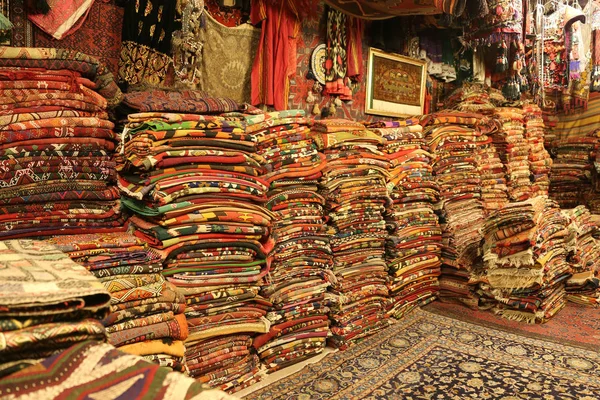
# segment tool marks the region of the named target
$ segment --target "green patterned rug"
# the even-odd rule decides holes
[[[593,351],[513,334],[453,319],[422,310],[418,310],[388,329],[345,351],[332,354],[317,364],[307,366],[297,373],[248,395],[245,399],[430,399],[492,399],[511,400],[524,399],[563,400],[567,399],[596,400],[600,398],[600,352]]]

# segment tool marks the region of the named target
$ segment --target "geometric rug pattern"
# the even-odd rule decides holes
[[[419,309],[383,331],[344,351],[331,354],[318,363],[309,365],[297,373],[250,394],[244,399],[457,399],[497,399],[506,400],[529,399],[560,400],[568,399],[595,400],[600,398],[600,352],[519,335],[454,319]]]

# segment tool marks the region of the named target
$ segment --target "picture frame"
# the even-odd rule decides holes
[[[367,80],[365,106],[365,114],[393,117],[408,117],[423,114],[425,102],[427,65],[426,61],[411,58],[392,53],[388,53],[375,48],[370,48],[367,67]]]

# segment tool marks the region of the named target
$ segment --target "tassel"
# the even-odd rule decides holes
[[[0,31],[7,31],[12,29],[13,28],[13,24],[11,22],[6,16],[1,13],[0,14]]]
[[[316,102],[313,107],[312,112],[314,115],[318,115],[320,113],[320,109],[318,104]]]
[[[506,42],[503,40],[499,46],[498,48],[498,52],[496,66],[496,72],[501,73],[505,72],[508,70],[508,66],[507,47]]]
[[[336,97],[334,101],[334,103],[337,107],[341,107],[343,103],[342,104],[342,100],[338,97]]]
[[[309,104],[311,104],[315,102],[315,98],[311,89],[310,91],[309,89],[306,101]]]
[[[330,102],[329,111],[329,115],[333,116],[336,112],[336,107],[334,102],[332,102],[334,101]]]

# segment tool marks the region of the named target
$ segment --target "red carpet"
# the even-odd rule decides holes
[[[491,327],[530,337],[597,350],[600,339],[600,308],[584,307],[570,303],[551,320],[545,324],[530,325],[514,321],[510,321],[495,315],[490,311],[482,311],[472,310],[464,306],[436,301],[423,308],[427,311],[472,323]]]

